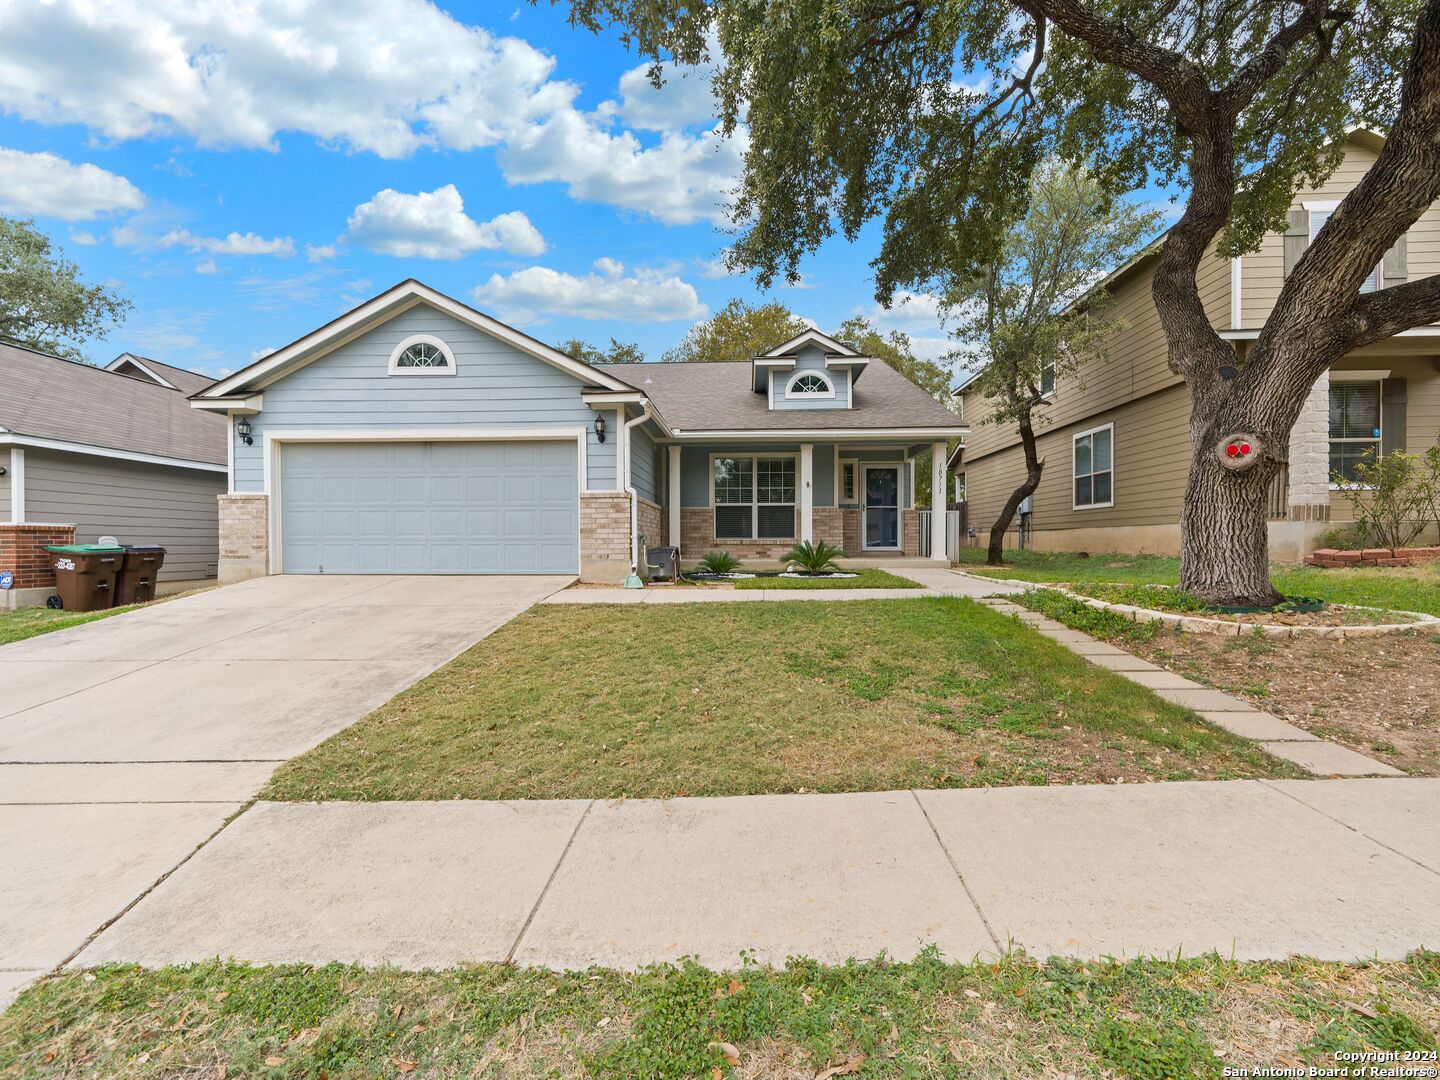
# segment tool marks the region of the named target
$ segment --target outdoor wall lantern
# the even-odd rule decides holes
[[[597,414],[594,423],[594,429],[597,440],[600,444],[604,444],[606,437],[606,423],[603,414]]]
[[[236,433],[244,444],[248,446],[253,444],[251,423],[245,418],[240,418],[236,426]]]

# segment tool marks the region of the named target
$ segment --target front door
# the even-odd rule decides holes
[[[900,546],[899,530],[900,510],[900,468],[896,466],[864,466],[864,549],[869,550],[898,550]]]

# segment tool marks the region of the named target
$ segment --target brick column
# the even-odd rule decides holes
[[[217,496],[219,505],[219,536],[220,542],[218,582],[223,585],[269,574],[269,519],[268,496],[261,493],[230,493]]]
[[[627,493],[582,493],[580,511],[580,574],[582,581],[614,584],[622,582],[629,573],[631,565],[630,499]]]
[[[1293,521],[1328,521],[1330,517],[1329,466],[1329,372],[1321,374],[1306,400],[1292,430],[1289,445],[1288,494],[1289,519]]]
[[[0,572],[9,571],[15,576],[10,590],[0,591],[0,607],[43,606],[55,590],[55,576],[50,554],[44,549],[48,545],[74,544],[76,527],[72,524],[0,524]]]

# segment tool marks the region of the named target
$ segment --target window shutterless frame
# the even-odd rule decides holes
[[[1115,506],[1115,455],[1114,422],[1075,433],[1072,437],[1072,510],[1077,511],[1111,507]],[[1105,438],[1103,442],[1108,449],[1106,468],[1096,469],[1095,464],[1095,436],[1104,434]],[[1097,484],[1103,483],[1097,478],[1104,478],[1103,482],[1108,487],[1107,496],[1103,501],[1095,498]],[[1077,464],[1082,449],[1086,451],[1088,460],[1084,470]],[[1089,499],[1082,502],[1080,496],[1086,479],[1088,483]]]
[[[1354,485],[1356,481],[1337,482],[1332,478],[1337,472],[1344,476],[1347,463],[1346,449],[1361,449],[1361,457],[1365,449],[1373,450],[1373,457],[1378,458],[1382,451],[1384,406],[1382,382],[1377,380],[1332,379],[1329,389],[1328,402],[1330,416],[1327,445],[1329,456],[1327,471],[1332,489]],[[1336,435],[1336,412],[1337,396],[1340,400],[1342,431],[1352,430],[1344,424],[1349,418],[1349,400],[1356,391],[1368,391],[1374,394],[1376,424],[1369,430],[1375,434],[1358,435],[1348,434]],[[1340,469],[1335,468],[1335,452],[1340,449]],[[1359,457],[1348,460],[1352,467]]]
[[[714,521],[713,533],[715,541],[734,540],[769,540],[792,541],[796,538],[796,513],[799,476],[798,453],[780,452],[776,453],[743,454],[712,453],[709,457],[709,501]],[[749,501],[717,501],[716,463],[720,461],[745,462],[747,467],[739,471],[745,474],[743,481],[738,477],[728,480],[726,485],[743,483],[748,484]],[[784,535],[761,535],[763,510],[789,509],[789,531]],[[720,512],[725,508],[747,511],[748,534],[721,535]],[[784,491],[784,474],[763,467],[776,461],[789,464],[789,501],[773,499],[777,487]],[[771,520],[780,516],[772,513]]]

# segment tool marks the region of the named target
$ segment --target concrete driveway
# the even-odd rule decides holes
[[[458,577],[329,576],[263,578],[0,647],[0,994],[64,960],[185,859],[257,793],[275,767],[353,722],[572,579],[556,577]]]

